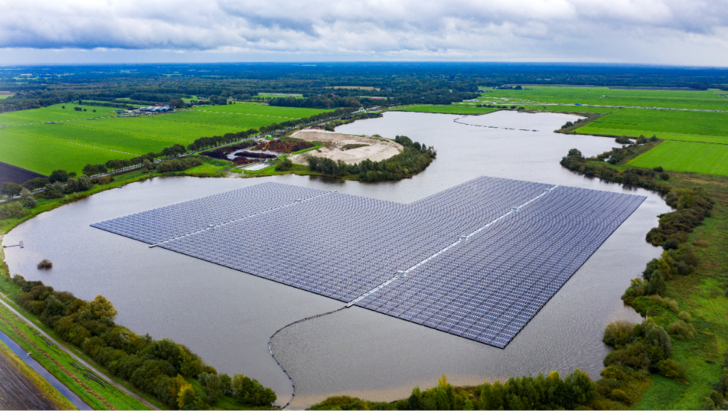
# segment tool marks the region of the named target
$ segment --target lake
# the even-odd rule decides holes
[[[277,335],[273,342],[274,353],[296,381],[295,407],[304,407],[331,395],[354,395],[381,401],[407,397],[414,386],[431,387],[442,373],[456,385],[556,370],[565,374],[578,367],[597,379],[608,349],[601,341],[604,326],[616,320],[640,321],[640,316],[621,302],[620,297],[629,284],[661,250],[644,242],[646,232],[657,224],[657,215],[671,210],[658,195],[641,189],[633,190],[577,175],[561,167],[558,160],[574,147],[589,157],[617,146],[612,138],[557,134],[552,131],[577,117],[566,114],[499,112],[481,116],[388,112],[381,118],[359,121],[337,128],[337,132],[394,137],[401,134],[436,148],[438,158],[421,174],[399,182],[363,183],[316,177],[280,176],[261,179],[159,178],[110,190],[62,207],[23,223],[5,237],[4,244],[25,243],[25,249],[6,248],[6,259],[12,273],[39,280],[88,300],[101,293],[112,301],[119,312],[117,322],[141,334],[170,338],[187,345],[222,373],[245,373],[277,391],[279,405],[288,402],[291,384],[268,353],[267,340],[277,329],[298,319],[339,308],[343,303],[236,271],[91,228],[89,224],[182,201],[268,181],[321,189],[397,202],[408,203],[483,175],[635,194],[648,196],[639,209],[613,234],[505,349],[495,348],[356,307],[289,327]],[[35,266],[43,258],[53,261],[53,270],[38,271]],[[263,232],[244,235],[267,235]]]

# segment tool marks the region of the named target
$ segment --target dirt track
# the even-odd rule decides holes
[[[374,161],[379,161],[384,160],[400,153],[404,149],[401,145],[393,141],[379,138],[362,137],[321,130],[311,129],[308,129],[299,131],[290,137],[309,141],[317,141],[331,143],[331,147],[325,147],[289,157],[290,160],[298,164],[307,164],[307,158],[310,156],[328,158],[336,161],[341,160],[348,164],[355,164],[367,159]],[[343,151],[340,148],[348,144],[367,144],[367,146]]]

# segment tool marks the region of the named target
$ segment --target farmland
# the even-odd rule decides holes
[[[418,112],[434,113],[457,114],[485,114],[497,111],[497,109],[489,108],[477,107],[474,105],[454,104],[452,105],[416,105],[397,108],[397,111]]]
[[[479,99],[485,101],[508,99],[502,100],[503,104],[524,104],[553,103],[573,105],[578,104],[620,106],[675,108],[714,110],[728,110],[728,100],[721,95],[727,92],[713,89],[702,91],[673,90],[616,89],[605,87],[559,87],[537,86],[523,86],[528,90],[507,90],[495,89],[488,93],[484,93]]]
[[[693,172],[728,176],[728,145],[692,142],[666,141],[636,158],[627,164],[634,166],[652,168],[660,166],[668,170]]]
[[[87,111],[73,111],[73,104],[66,104],[66,110],[59,105],[36,109],[0,114],[0,129],[0,161],[46,175],[57,169],[79,172],[87,163],[98,164],[109,160],[130,158],[157,151],[175,144],[186,145],[199,138],[225,134],[311,116],[328,110],[266,106],[259,104],[233,104],[225,106],[206,106],[173,113],[138,117],[109,117],[117,115],[114,108],[83,106]]]
[[[690,141],[698,141],[728,144],[728,113],[677,111],[647,110],[638,109],[622,109],[580,128],[577,132],[583,134],[595,134],[637,137],[642,134],[648,137],[655,135],[660,139]]]

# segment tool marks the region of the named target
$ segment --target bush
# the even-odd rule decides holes
[[[678,318],[683,321],[687,322],[691,322],[692,320],[690,314],[684,311],[680,311],[678,314]]]
[[[662,361],[658,364],[658,367],[660,374],[668,378],[671,378],[681,382],[686,383],[687,381],[687,377],[685,369],[679,364],[675,361],[671,359],[667,359]]]
[[[24,206],[27,208],[33,208],[37,206],[37,202],[35,198],[32,196],[28,196],[28,197],[24,199]]]
[[[659,174],[660,179],[665,180],[663,181],[668,181],[670,178],[669,174],[665,172],[663,172]]]
[[[287,158],[284,159],[280,161],[278,161],[275,167],[276,172],[277,171],[289,171],[293,164],[292,161]]]
[[[663,167],[659,166],[652,169],[655,170],[653,171],[660,173],[664,171]]]
[[[8,219],[13,218],[21,218],[25,216],[27,212],[23,208],[18,202],[13,202],[6,205],[0,209],[0,220]]]
[[[693,338],[695,331],[694,327],[682,320],[678,320],[668,325],[667,330],[669,334],[673,335],[680,340],[688,340]]]
[[[621,348],[631,341],[634,327],[635,324],[625,321],[617,321],[612,323],[608,324],[604,332],[603,341],[606,344],[615,348]]]
[[[52,268],[52,262],[47,259],[45,259],[43,260],[37,264],[37,268],[40,269],[48,269]]]
[[[663,249],[668,250],[675,250],[679,248],[680,242],[677,240],[673,238],[674,239],[669,239],[662,245]]]
[[[618,137],[614,140],[619,144],[631,144],[631,141],[629,137],[625,136],[621,136],[619,137]]]

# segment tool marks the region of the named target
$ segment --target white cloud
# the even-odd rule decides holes
[[[263,0],[150,0],[97,1],[75,0],[0,0],[0,49],[142,50],[184,51],[222,55],[233,53],[257,53],[271,56],[302,55],[332,59],[388,59],[397,58],[541,61],[584,61],[703,65],[728,65],[728,51],[725,34],[728,29],[728,2],[721,0],[475,0],[432,1],[416,0],[299,1]]]

